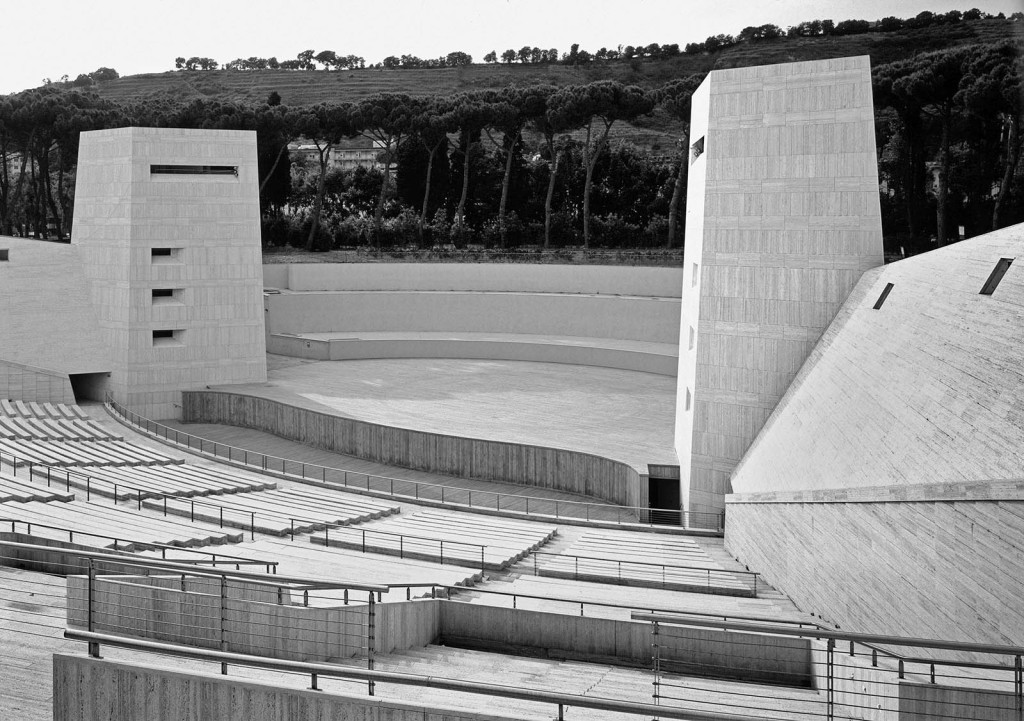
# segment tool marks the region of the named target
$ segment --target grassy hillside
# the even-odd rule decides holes
[[[997,41],[1015,36],[1024,38],[1024,23],[988,19],[888,33],[874,33],[837,37],[790,38],[754,43],[742,43],[713,54],[685,55],[665,60],[637,60],[596,63],[581,67],[557,65],[496,65],[478,64],[457,68],[391,70],[311,71],[262,70],[258,71],[177,71],[129,76],[101,84],[97,89],[102,96],[121,101],[136,101],[168,96],[183,99],[206,97],[243,102],[263,102],[271,91],[278,91],[285,105],[302,106],[328,101],[356,101],[376,92],[403,92],[411,94],[450,94],[455,92],[540,83],[559,85],[584,83],[606,78],[653,87],[672,79],[715,69],[869,54],[875,66],[918,53],[968,43]]]
[[[272,90],[278,92],[286,106],[307,106],[322,102],[356,101],[378,92],[402,92],[414,95],[453,94],[458,92],[547,83],[559,86],[611,79],[653,88],[670,80],[715,69],[869,54],[875,66],[919,53],[968,43],[998,41],[1013,37],[1024,38],[1024,22],[988,19],[897,32],[835,37],[791,38],[740,44],[712,54],[683,55],[665,60],[640,59],[592,63],[583,67],[554,64],[477,64],[459,68],[329,71],[259,70],[176,71],[129,76],[99,84],[98,93],[114,101],[131,102],[170,98],[181,101],[201,97],[245,103],[263,103]],[[626,141],[655,154],[671,154],[680,131],[679,123],[660,112],[631,124],[619,124],[612,130],[612,142]]]

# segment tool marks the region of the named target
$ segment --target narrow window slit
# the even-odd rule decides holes
[[[894,283],[887,283],[884,289],[877,300],[873,307],[873,309],[877,310],[881,308],[894,286]]]
[[[982,288],[979,294],[988,295],[992,295],[995,291],[1014,259],[1010,258],[1001,258],[998,262]]]

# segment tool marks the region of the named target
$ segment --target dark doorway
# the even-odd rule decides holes
[[[649,478],[649,496],[650,518],[652,523],[663,525],[682,525],[680,486],[680,479]]]
[[[109,381],[110,373],[103,372],[95,373],[68,374],[70,379],[76,402],[80,403],[84,401],[104,401],[105,392]]]

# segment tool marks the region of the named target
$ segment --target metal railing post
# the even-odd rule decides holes
[[[87,631],[94,632],[94,625],[95,591],[94,587],[95,583],[95,570],[94,559],[88,558],[88,565],[87,594]],[[94,658],[100,658],[99,643],[90,641],[88,644],[88,655]]]
[[[827,648],[826,652],[827,660],[826,666],[827,680],[827,698],[826,703],[827,719],[831,721],[835,718],[834,705],[834,657],[835,639],[829,638],[827,642]]]
[[[1022,666],[1022,656],[1018,654],[1014,660],[1014,680],[1016,703],[1016,708],[1018,721],[1024,721],[1024,666]]]
[[[375,649],[375,599],[372,590],[369,594],[368,621],[368,648],[367,667],[370,671],[374,669]],[[368,680],[368,694],[374,696],[374,680]]]
[[[220,607],[219,624],[220,646],[222,651],[228,651],[228,645],[226,635],[226,626],[225,621],[227,609],[227,581],[226,576],[222,574],[220,577]],[[227,662],[221,662],[221,675],[227,675]]]

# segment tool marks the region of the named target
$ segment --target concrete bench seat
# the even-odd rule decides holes
[[[158,497],[165,494],[187,497],[264,490],[276,487],[274,481],[242,478],[200,467],[181,465],[161,466],[102,467],[92,466],[81,469],[68,469],[68,474],[37,467],[32,470],[37,481],[42,482],[49,477],[52,483],[102,497],[113,498],[116,490],[118,500],[136,499],[141,491],[143,498]]]
[[[29,462],[58,467],[115,466],[140,465],[164,465],[181,464],[184,460],[172,458],[151,450],[122,441],[71,442],[36,440],[20,440],[0,439],[0,453],[5,453],[18,458],[21,463]]]
[[[396,358],[459,358],[550,362],[614,368],[675,376],[678,363],[678,346],[674,344],[604,338],[479,332],[433,332],[419,331],[397,332],[336,332],[283,333],[271,334],[268,340],[268,352],[284,355],[319,360],[342,360]]]
[[[553,526],[486,517],[471,516],[441,511],[420,511],[412,514],[390,517],[381,521],[315,534],[309,539],[314,543],[332,547],[356,549],[361,551],[442,562],[498,570],[505,568],[541,547],[555,536],[557,529]]]
[[[75,495],[57,488],[50,488],[32,483],[26,479],[16,477],[0,472],[0,503],[23,503],[35,501],[44,502],[67,502],[75,499]],[[0,516],[4,516],[4,511],[0,508]]]
[[[278,536],[310,533],[330,526],[345,525],[368,521],[399,512],[399,506],[387,506],[371,499],[366,503],[350,500],[333,503],[322,499],[315,507],[294,494],[273,490],[235,495],[222,499],[205,499],[201,502],[193,502],[187,499],[155,499],[142,503],[145,508],[174,515],[204,520],[221,525]]]
[[[133,550],[132,543],[158,543],[190,547],[236,543],[242,541],[242,533],[218,528],[209,524],[182,522],[175,519],[148,516],[123,507],[78,501],[66,503],[46,503],[34,502],[5,506],[5,515],[23,522],[54,526],[57,530],[32,526],[31,535],[62,541],[68,541],[67,531],[118,539],[118,549]],[[97,541],[93,545],[105,548],[113,547],[113,542],[108,543]]]

